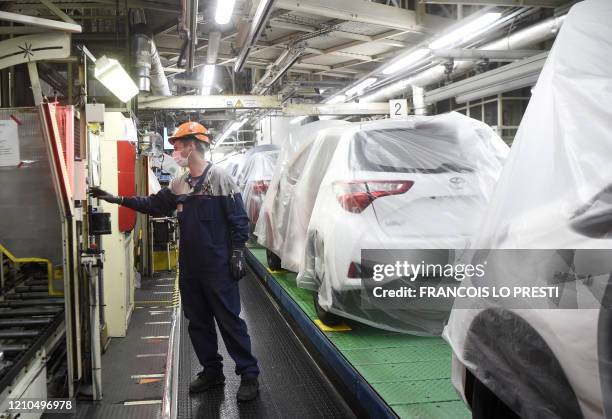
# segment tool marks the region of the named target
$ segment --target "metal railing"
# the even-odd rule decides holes
[[[179,353],[181,318],[181,309],[180,296],[178,286],[178,270],[174,288],[172,320],[171,331],[169,336],[168,347],[164,377],[164,383],[162,405],[162,419],[173,419],[177,417],[178,376],[179,368],[174,362]]]
[[[0,251],[2,258],[6,257],[11,262],[15,264],[32,263],[37,263],[46,264],[47,268],[48,292],[49,296],[56,297],[60,297],[64,296],[63,291],[56,291],[53,286],[54,272],[53,264],[49,259],[32,257],[24,258],[19,258],[15,257],[12,253],[1,244],[0,245]],[[4,267],[1,265],[0,269],[2,269],[2,275],[4,275]]]

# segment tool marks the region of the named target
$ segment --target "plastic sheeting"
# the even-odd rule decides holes
[[[159,181],[152,170],[150,168],[147,170],[148,176],[148,190],[149,194],[155,194],[161,190],[161,186]]]
[[[255,146],[246,153],[241,171],[238,176],[237,184],[240,188],[246,211],[252,226],[256,224],[264,197],[267,191],[269,183],[273,175],[279,152],[279,147],[271,145]]]
[[[237,183],[237,179],[243,160],[244,162],[245,154],[241,153],[239,154],[235,154],[225,158],[217,163],[213,161],[214,164],[219,166],[223,168],[230,176]]]
[[[348,126],[348,121],[318,121],[301,126],[290,132],[289,136],[282,144],[273,177],[270,182],[254,232],[261,244],[281,258],[283,268],[297,272],[299,271],[306,237],[306,231],[321,179],[324,174],[335,144],[325,144],[326,137],[321,133],[328,128]]]
[[[386,298],[379,299],[373,294],[371,272],[374,264],[381,262],[379,256],[362,260],[362,250],[377,250],[380,257],[388,249],[415,249],[412,262],[419,263],[424,256],[418,249],[462,249],[469,245],[487,205],[508,151],[506,144],[486,124],[456,113],[434,116],[414,116],[405,121],[382,120],[343,127],[328,168],[317,192],[316,202],[308,225],[300,272],[297,279],[299,286],[318,292],[318,304],[326,311],[385,329],[423,335],[440,335],[450,312],[452,302],[436,306],[436,301],[407,302],[395,306]],[[401,277],[384,285],[388,287],[414,285]]]
[[[584,249],[539,251],[538,258],[515,260],[505,258],[488,262],[498,271],[503,269],[526,284],[537,285],[551,279],[552,272],[571,274],[564,285],[576,295],[575,309],[544,308],[531,298],[532,309],[514,309],[507,300],[485,301],[481,298],[460,305],[472,309],[459,309],[457,300],[444,334],[460,363],[455,363],[454,382],[460,393],[464,394],[463,365],[510,407],[523,418],[591,418],[612,417],[612,310],[584,309],[582,303],[595,295],[594,287],[604,285],[599,297],[609,305],[612,298],[611,274],[612,184],[612,39],[612,3],[606,0],[587,0],[573,6],[564,22],[542,71],[518,131],[509,157],[485,217],[481,233],[472,246],[477,249]],[[489,286],[496,279],[485,277]],[[546,266],[543,274],[537,266]]]

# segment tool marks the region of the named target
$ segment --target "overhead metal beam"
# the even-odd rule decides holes
[[[234,72],[238,73],[241,71],[250,53],[252,48],[257,42],[259,38],[265,29],[265,26],[270,16],[275,0],[260,0],[257,8],[254,13],[252,22],[251,22],[247,36],[242,45],[239,53],[234,64]]]
[[[310,26],[275,20],[274,19],[269,22],[270,27],[274,28],[294,31],[301,32],[305,32],[309,33],[314,32],[318,29],[317,28]]]
[[[307,116],[330,115],[380,115],[389,114],[389,104],[386,102],[382,103],[372,102],[367,103],[349,103],[327,104],[291,104],[283,106],[282,112],[286,116]]]
[[[82,32],[81,25],[41,18],[20,14],[10,12],[0,11],[0,20],[9,21],[26,25],[41,27],[54,30],[58,30],[73,33],[78,33]]]
[[[237,110],[244,109],[281,109],[281,102],[277,96],[234,95],[229,96],[223,95],[216,95],[202,96],[198,95],[180,96],[165,97],[161,96],[145,96],[139,95],[138,103],[140,109],[177,109],[233,109]]]
[[[65,22],[73,24],[77,24],[74,20],[56,6],[54,3],[49,0],[40,0],[40,2],[44,5],[54,14],[58,17]]]
[[[350,21],[369,23],[391,28],[415,32],[429,32],[441,29],[445,26],[451,24],[453,20],[427,15],[424,18],[422,23],[418,23],[415,11],[395,7],[363,0],[335,0],[331,2],[327,0],[276,0],[276,8],[307,13]]]
[[[328,48],[303,57],[302,60],[307,60],[315,57],[318,55],[334,55],[347,56],[359,59],[359,57],[367,57],[367,56],[361,54],[347,53],[342,53],[343,50],[363,45],[367,43],[371,43],[375,42],[379,43],[392,44],[392,46],[401,47],[408,47],[412,44],[398,41],[393,41],[385,42],[386,38],[405,33],[404,31],[391,30],[382,34],[369,37],[369,39],[365,41],[355,41]],[[368,59],[364,59],[364,61],[372,61],[376,59],[368,57]]]
[[[175,14],[180,14],[180,7],[171,5],[167,4],[169,3],[156,2],[148,0],[147,1],[139,0],[121,0],[119,3],[121,6],[126,3],[128,8],[138,8],[147,10],[151,10]],[[96,2],[116,6],[118,0],[95,0]]]
[[[365,42],[370,42],[372,41],[372,37],[367,35],[360,34],[343,31],[339,30],[334,30],[336,31],[331,31],[325,34],[328,36],[345,39],[349,39],[354,40]]]
[[[116,7],[118,1],[114,0],[96,0],[89,2],[52,2],[59,10],[85,9],[107,9]],[[181,11],[167,3],[161,3],[149,1],[135,0],[127,0],[127,4],[128,8],[136,8],[148,10],[158,11],[171,14],[179,14]],[[47,6],[41,3],[12,3],[9,10],[34,10],[47,9]],[[121,0],[119,4],[123,6],[126,0]]]
[[[401,41],[389,40],[387,38],[405,33],[412,32],[412,31],[392,30],[379,35],[371,36],[353,33],[340,30],[336,30],[325,33],[326,36],[342,39],[349,39],[364,42],[375,42],[397,47],[407,47],[410,45]],[[271,20],[269,25],[273,28],[276,28],[308,33],[316,32],[318,28],[310,26],[275,20]],[[295,34],[290,34],[274,40],[269,46],[273,47],[280,45],[285,45],[290,42],[295,38]]]
[[[331,55],[338,56],[347,57],[360,60],[369,62],[374,60],[374,58],[370,56],[362,54],[356,53],[337,50],[335,51],[322,50],[313,48],[306,48],[305,52],[311,53],[307,56],[303,56],[302,60],[316,57],[322,55]]]
[[[548,55],[548,51],[524,59],[498,68],[448,85],[425,93],[425,103],[429,104],[453,97],[457,97],[457,102],[461,103],[476,98],[485,97],[535,84]]]
[[[547,7],[554,8],[568,2],[568,0],[420,0],[421,3],[432,4],[443,4],[464,5],[487,6],[497,6],[520,7]]]
[[[480,60],[487,59],[493,61],[510,61],[522,59],[543,52],[538,50],[496,50],[474,49],[462,49],[440,49],[431,51],[434,56],[442,58],[450,58],[464,60]]]
[[[355,74],[361,74],[361,72],[357,70],[345,69],[341,69],[341,67],[335,68],[333,66],[316,64],[300,62],[298,62],[293,66],[296,67],[309,68],[309,69],[325,71],[337,70],[337,72],[345,72]],[[361,63],[361,60],[356,62]]]

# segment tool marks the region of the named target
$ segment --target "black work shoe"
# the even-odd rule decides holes
[[[222,385],[225,381],[225,377],[223,372],[209,372],[203,371],[198,373],[198,377],[190,383],[189,388],[190,393],[196,393],[203,392],[215,387]]]
[[[250,377],[242,377],[240,386],[237,393],[237,400],[240,402],[246,402],[252,400],[257,397],[259,390],[259,385],[257,377],[252,378]]]

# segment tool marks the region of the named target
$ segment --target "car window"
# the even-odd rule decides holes
[[[450,139],[406,129],[386,129],[360,132],[355,135],[350,147],[350,163],[354,170],[385,172],[427,173],[464,172],[474,171],[472,165],[462,156],[459,146]]]
[[[294,159],[292,164],[288,167],[287,174],[287,180],[290,185],[295,185],[299,179],[302,173],[308,159],[310,152],[312,148],[312,143],[311,143],[301,151],[299,155]]]

